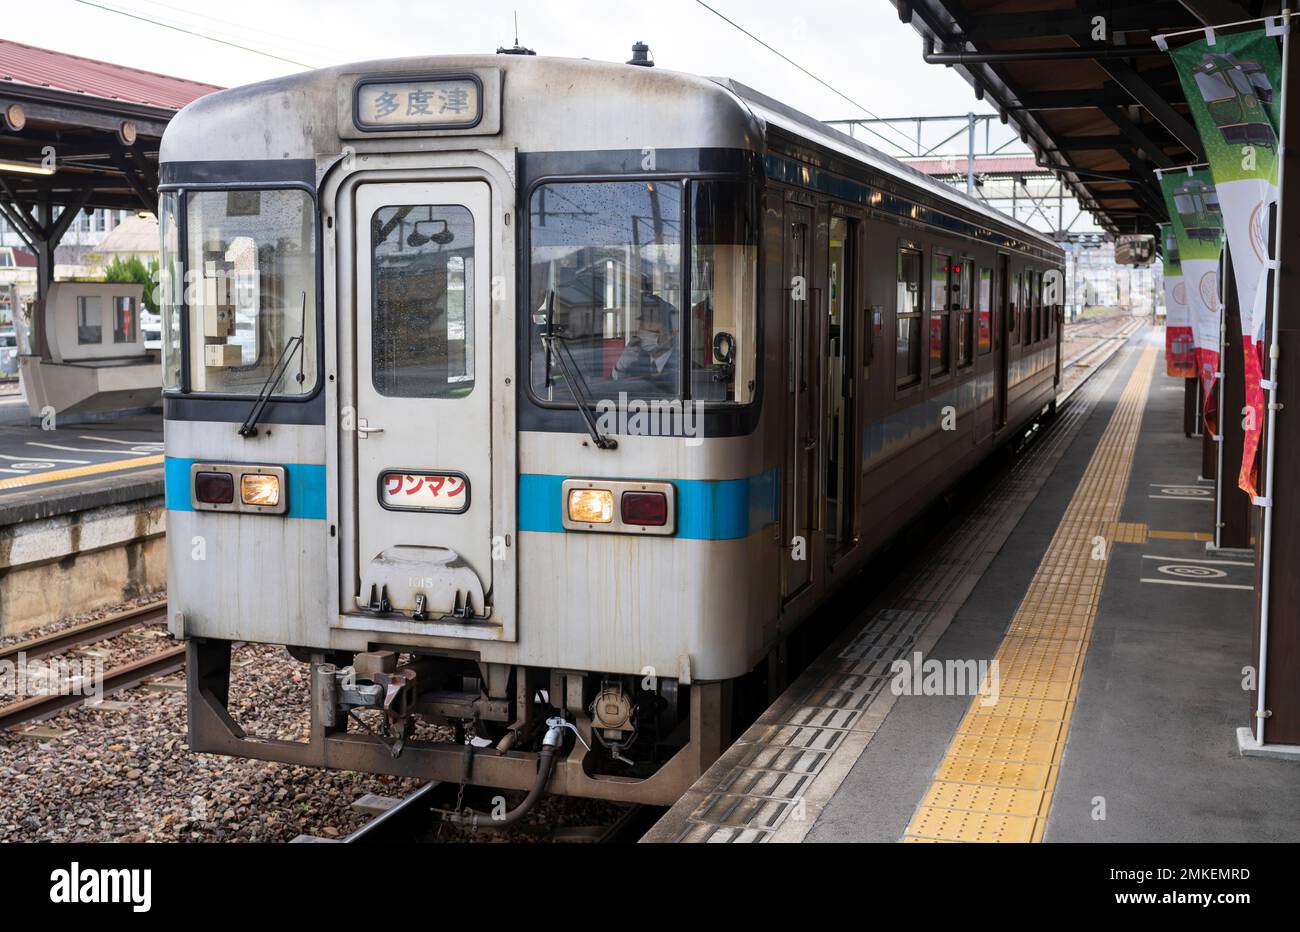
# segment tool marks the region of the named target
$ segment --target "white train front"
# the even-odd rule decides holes
[[[1043,302],[1043,274],[1060,267],[1060,249],[1040,235],[755,92],[731,83],[641,66],[502,54],[372,62],[318,71],[214,94],[186,107],[168,127],[161,153],[167,502],[171,633],[187,639],[191,741],[194,749],[315,765],[663,804],[673,801],[725,746],[735,686],[777,675],[764,658],[927,504],[1053,404],[1060,359],[1059,307]],[[226,711],[232,642],[283,644],[311,669],[311,740],[289,742],[248,737]],[[425,740],[419,721],[453,725],[453,740]]]

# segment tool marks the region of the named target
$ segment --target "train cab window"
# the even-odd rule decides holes
[[[942,376],[950,371],[950,313],[952,305],[950,291],[950,278],[953,261],[950,255],[936,251],[932,255],[930,286],[929,342],[929,369],[931,376]]]
[[[383,207],[372,216],[371,245],[372,271],[372,377],[377,392],[388,397],[425,398],[456,398],[468,396],[474,387],[474,218],[466,208],[453,205],[405,205]]]
[[[992,306],[993,272],[992,268],[979,268],[976,300],[977,322],[977,336],[978,354],[983,355],[991,351],[992,345]]]
[[[162,386],[165,392],[177,390],[181,385],[180,374],[182,355],[180,319],[182,307],[181,292],[183,277],[178,239],[178,198],[175,192],[160,192],[158,213],[161,237],[158,288],[161,319],[162,365]]]
[[[680,392],[683,185],[674,181],[553,182],[536,187],[530,199],[530,386],[538,398],[570,405],[584,393],[593,402],[617,400],[623,392],[628,400],[679,398]],[[752,330],[744,331],[730,319],[731,309],[718,309],[719,277],[728,277],[733,253],[727,257],[728,270],[716,251],[710,255],[713,290],[705,289],[706,301],[720,317],[752,343]],[[543,337],[553,333],[553,352],[548,352]],[[568,369],[579,384],[566,387]],[[743,286],[730,279],[724,287],[738,290]]]
[[[921,294],[922,256],[919,250],[904,247],[899,250],[897,274],[897,297],[895,343],[895,372],[897,383],[900,387],[917,383],[921,377],[920,351],[922,299]]]
[[[691,219],[690,312],[689,397],[693,400],[748,403],[755,397],[757,352],[756,315],[757,240],[751,188],[742,182],[705,181],[689,183],[689,215]]]
[[[192,391],[255,396],[264,391],[281,396],[308,395],[315,390],[317,378],[315,239],[315,207],[310,193],[297,189],[241,189],[186,192],[184,199],[186,215],[186,294],[189,316],[189,368]]]
[[[974,303],[973,299],[975,270],[972,260],[968,257],[963,257],[955,267],[956,283],[954,309],[958,315],[958,331],[957,354],[959,367],[969,366],[974,361]]]

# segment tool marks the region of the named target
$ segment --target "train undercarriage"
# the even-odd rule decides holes
[[[731,683],[692,683],[575,671],[482,664],[471,658],[380,650],[356,655],[291,649],[293,657],[310,665],[311,724],[308,741],[271,739],[248,734],[229,711],[232,641],[195,638],[188,640],[187,669],[190,742],[191,750],[294,764],[513,790],[535,790],[540,782],[547,793],[662,806],[673,804],[723,751]],[[426,740],[417,733],[419,723],[451,726],[453,740]]]

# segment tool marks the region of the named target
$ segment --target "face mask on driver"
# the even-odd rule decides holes
[[[648,353],[661,352],[668,347],[669,339],[668,335],[660,331],[641,329],[637,334],[640,346]]]

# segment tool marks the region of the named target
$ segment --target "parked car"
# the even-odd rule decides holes
[[[142,309],[140,313],[140,320],[141,328],[144,338],[144,344],[147,349],[160,349],[162,344],[162,319],[160,314],[152,313],[146,309]]]
[[[0,377],[17,376],[19,366],[18,361],[18,344],[16,332],[11,328],[0,330]]]

